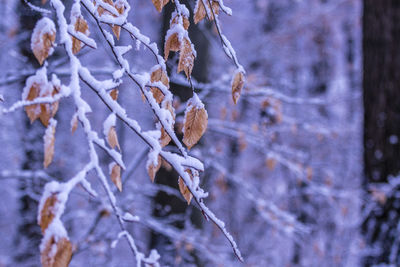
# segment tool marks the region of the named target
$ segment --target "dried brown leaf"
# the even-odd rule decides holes
[[[242,89],[244,85],[244,76],[243,72],[237,72],[235,75],[233,80],[232,81],[232,98],[234,103],[237,104],[237,102],[240,96]]]
[[[36,105],[30,105],[25,107],[25,109],[26,113],[29,118],[31,123],[33,123],[40,115],[40,105],[38,104],[34,104]],[[38,97],[40,93],[40,85],[36,83],[33,83],[30,89],[27,98],[24,100],[31,101]]]
[[[180,55],[179,59],[177,73],[181,72],[183,70],[188,78],[188,80],[190,76],[194,65],[194,61],[195,57],[190,40],[189,40],[185,38],[183,42],[182,46],[180,50]]]
[[[81,16],[78,16],[76,19],[74,27],[76,32],[80,32],[86,35],[89,35],[88,24],[86,20]],[[74,54],[76,54],[80,51],[82,46],[82,42],[78,39],[74,37],[72,37],[72,50]]]
[[[177,52],[178,51],[181,49],[181,44],[178,35],[178,33],[173,33],[173,34],[169,36],[169,37],[166,41],[164,47],[164,54],[165,60],[167,60],[170,52],[171,51]]]
[[[110,93],[111,98],[116,101],[118,99],[119,91],[118,89],[113,89]]]
[[[78,118],[77,114],[74,114],[74,115],[71,120],[71,133],[74,134],[74,133],[77,129],[78,125]]]
[[[111,179],[112,181],[116,186],[121,193],[122,190],[121,171],[121,167],[118,164],[114,163],[111,169]]]
[[[50,119],[53,118],[58,110],[59,105],[59,101],[57,101],[53,103],[44,104],[40,104],[40,107],[41,111],[39,116],[40,120],[45,127],[47,127]],[[56,87],[52,87],[52,90],[51,95],[53,96],[59,91]],[[50,95],[50,92],[47,93],[42,95],[42,97],[45,97]]]
[[[158,12],[161,12],[162,8],[170,1],[168,0],[152,0],[153,3]]]
[[[156,173],[157,173],[161,166],[161,161],[162,161],[160,156],[158,156],[157,163],[157,165],[154,165],[152,162],[147,168],[147,170],[150,178],[153,183],[156,175]]]
[[[47,127],[46,132],[44,138],[44,160],[43,165],[44,163],[44,168],[47,168],[52,161],[53,159],[54,154],[55,134],[55,124],[51,124]]]
[[[44,61],[49,55],[50,51],[52,48],[54,44],[56,35],[55,31],[48,32],[44,32],[43,28],[38,30],[34,30],[34,31],[31,38],[32,49],[35,56],[38,61],[39,61],[40,65],[42,65]]]
[[[190,191],[186,185],[184,181],[180,176],[178,182],[179,184],[179,189],[183,197],[184,197],[188,204],[189,205],[193,197]],[[191,179],[192,180],[193,180],[193,176],[190,170],[185,170],[189,175]]]
[[[46,199],[45,203],[41,211],[40,210],[39,224],[43,234],[47,228],[50,224],[54,218],[55,214],[55,206],[58,201],[57,196],[58,195],[54,194],[52,195]]]
[[[72,246],[69,240],[65,237],[59,238],[51,237],[45,245],[45,246],[41,253],[41,262],[43,267],[67,267],[71,261],[72,253]],[[56,251],[54,251],[54,246],[56,246]]]
[[[117,146],[120,151],[120,148],[117,135],[115,128],[116,127],[110,127],[107,138],[109,144],[113,150]]]
[[[208,121],[208,116],[207,112],[204,107],[200,108],[193,106],[189,106],[185,113],[183,130],[184,134],[183,141],[186,146],[190,149],[197,143],[202,136],[206,130]]]
[[[115,7],[119,14],[123,14],[125,7],[122,1],[118,1],[116,2],[115,3]],[[112,30],[117,39],[118,41],[120,37],[120,35],[121,27],[116,25],[112,27]]]

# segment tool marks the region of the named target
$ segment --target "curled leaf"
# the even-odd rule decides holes
[[[151,181],[154,182],[156,174],[160,168],[161,167],[161,163],[162,161],[160,156],[158,156],[157,161],[157,165],[154,164],[154,162],[150,162],[147,167],[147,170]]]
[[[88,29],[88,25],[87,21],[82,17],[84,16],[79,15],[78,17],[74,18],[75,22],[74,24],[74,28],[76,32],[80,32],[88,36],[90,33]],[[82,46],[82,42],[78,39],[74,37],[72,37],[72,50],[74,54],[76,54],[80,51]]]
[[[183,140],[184,143],[189,149],[198,142],[206,130],[208,122],[208,116],[207,112],[204,107],[197,95],[194,95],[189,101],[188,105],[185,112],[183,130],[184,135]]]
[[[244,85],[244,76],[243,72],[239,71],[237,71],[232,81],[232,98],[234,103],[237,104],[237,102],[240,96],[242,89]]]
[[[56,212],[55,210],[57,202],[59,202],[57,198],[57,194],[54,194],[47,198],[43,207],[39,212],[40,216],[39,217],[39,224],[43,234],[54,218]]]
[[[170,51],[178,52],[181,48],[181,43],[179,39],[178,33],[174,33],[170,35],[165,42],[164,49],[164,57],[167,61]]]
[[[45,132],[45,134],[43,138],[44,142],[44,160],[43,165],[44,163],[44,168],[47,168],[52,161],[54,153],[55,135],[55,130],[57,123],[57,121],[51,118],[48,126]]]
[[[112,163],[110,166],[110,174],[112,182],[113,182],[121,193],[122,190],[121,171],[121,167],[117,164],[116,163]]]
[[[112,127],[110,127],[107,137],[107,140],[112,149],[116,148],[117,146],[120,151],[120,148],[116,131],[114,126]]]
[[[41,104],[33,104],[35,105],[30,105],[25,107],[25,109],[26,113],[29,118],[31,123],[32,123],[38,118],[39,118],[41,110],[40,105]],[[40,93],[40,85],[37,83],[33,83],[30,88],[26,99],[25,100],[31,101],[38,97]]]
[[[158,12],[161,12],[162,8],[170,1],[168,0],[152,0],[153,3]]]
[[[41,262],[43,267],[67,267],[71,261],[72,253],[72,246],[69,240],[65,237],[58,237],[52,236],[48,240],[44,246],[44,248],[41,252]]]
[[[188,78],[190,77],[194,64],[195,54],[191,42],[186,37],[183,42],[182,46],[180,49],[180,55],[179,59],[177,72],[179,73],[183,70]]]
[[[193,196],[188,188],[185,184],[184,180],[180,177],[179,178],[178,182],[179,186],[179,189],[183,197],[184,197],[188,204],[189,205],[193,197]],[[189,175],[191,179],[192,180],[193,180],[193,176],[191,171],[189,170],[185,170]]]
[[[55,41],[56,33],[56,29],[53,21],[46,17],[45,17],[38,21],[33,31],[31,38],[31,48],[37,60],[39,61],[40,65],[42,65],[44,61],[53,51],[53,46]]]

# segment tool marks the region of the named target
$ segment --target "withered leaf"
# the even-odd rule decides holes
[[[50,224],[54,218],[55,214],[55,206],[58,201],[57,196],[57,194],[52,195],[46,199],[45,203],[41,211],[40,210],[39,224],[43,234],[47,228]]]
[[[174,33],[169,36],[169,38],[165,41],[164,50],[164,57],[167,61],[170,51],[178,52],[181,48],[181,44],[179,38],[178,33]]]
[[[232,81],[232,98],[234,103],[237,104],[237,102],[240,96],[242,89],[244,85],[244,76],[243,72],[240,72],[240,71],[236,73]]]
[[[195,23],[196,24],[202,20],[206,17],[207,13],[206,9],[202,0],[197,0],[195,7],[194,21]],[[219,3],[215,1],[212,1],[212,11],[211,13],[210,5],[208,1],[209,0],[203,0],[205,1],[206,1],[209,12],[208,17],[211,21],[214,20],[214,14],[217,15],[219,14]]]
[[[44,137],[44,160],[43,165],[44,163],[44,168],[47,168],[52,161],[54,154],[55,135],[55,131],[56,123],[53,119],[54,123],[50,123],[46,130]]]
[[[184,181],[180,176],[178,182],[179,184],[179,189],[183,197],[184,197],[188,204],[189,205],[193,197],[190,191],[186,185]],[[191,179],[192,180],[193,180],[193,176],[190,170],[185,170],[189,175]]]
[[[25,109],[26,113],[29,118],[31,123],[33,123],[40,115],[40,105],[38,104],[33,104],[35,105],[30,105],[25,107]],[[25,100],[31,101],[38,97],[40,93],[40,85],[36,83],[33,83],[30,89],[27,97]]]
[[[190,149],[197,143],[202,136],[206,130],[208,122],[208,116],[207,112],[204,107],[193,106],[190,102],[189,105],[185,113],[183,130],[184,134],[183,141],[186,146]]]
[[[161,12],[162,8],[170,1],[168,0],[152,0],[153,3],[158,12]]]
[[[122,190],[121,171],[121,167],[118,164],[114,163],[113,164],[111,168],[111,172],[110,174],[112,182],[113,182],[121,193]]]
[[[116,1],[115,3],[115,7],[119,14],[123,14],[125,7],[122,1]],[[112,30],[117,39],[118,41],[120,37],[120,35],[121,27],[116,25],[112,27]]]
[[[118,99],[119,91],[118,89],[113,89],[110,93],[111,98],[116,101]]]
[[[88,36],[89,35],[88,24],[86,20],[81,16],[81,15],[77,17],[75,23],[74,28],[76,32],[80,32]],[[80,51],[82,46],[82,42],[78,39],[74,37],[72,37],[72,50],[74,54],[76,54]]]
[[[108,142],[112,149],[113,148],[118,147],[119,151],[120,149],[120,148],[116,131],[114,126],[112,127],[110,127],[107,137]]]
[[[47,127],[50,119],[54,117],[58,109],[59,105],[59,101],[55,101],[57,102],[46,104],[40,104],[40,114],[39,116],[40,120],[45,127]],[[57,88],[53,86],[52,89],[54,91],[50,92],[52,93],[48,92],[42,95],[42,97],[45,97],[50,95],[50,93],[53,97],[58,91]]]
[[[195,56],[192,47],[190,40],[189,40],[185,38],[183,42],[182,46],[180,50],[180,55],[179,59],[177,72],[179,73],[183,70],[188,78],[190,77],[194,64],[194,60]]]
[[[57,242],[55,237],[50,237],[44,248],[41,252],[41,262],[43,267],[67,267],[71,261],[72,253],[72,246],[69,240],[65,237],[59,238]],[[54,244],[56,246],[56,250],[54,254]]]
[[[49,55],[53,46],[55,41],[56,33],[54,24],[51,20],[47,18],[42,18],[44,19],[39,20],[35,27],[31,37],[31,47],[34,54],[37,60],[39,61],[40,65],[42,65],[44,61]]]
[[[74,114],[74,115],[71,120],[71,133],[74,134],[74,133],[77,129],[78,125],[78,118],[77,114]]]
[[[152,163],[148,165],[147,170],[150,178],[153,183],[156,175],[156,174],[160,168],[161,166],[161,162],[162,160],[160,156],[158,156],[157,163],[157,165],[155,165]]]

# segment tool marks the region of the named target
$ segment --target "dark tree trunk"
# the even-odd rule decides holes
[[[364,0],[363,29],[363,50],[364,74],[363,78],[364,106],[364,159],[365,189],[372,183],[387,183],[389,175],[398,175],[400,168],[400,144],[397,140],[400,136],[400,14],[400,0]],[[368,266],[379,263],[391,263],[400,266],[399,248],[393,251],[395,240],[399,238],[397,228],[400,217],[400,200],[390,196],[384,203],[380,203],[378,208],[374,209],[369,215],[363,226],[363,231],[368,245],[377,251],[376,255],[369,255],[365,260],[365,265]]]
[[[189,215],[191,220],[194,225],[201,226],[201,213],[196,209],[191,206],[188,207],[187,203],[176,197],[172,196],[160,191],[154,199],[154,205],[153,216],[162,218],[167,216],[181,214]],[[192,74],[193,78],[200,82],[207,82],[209,58],[209,44],[208,40],[204,34],[193,21],[191,13],[189,32],[189,36],[196,49],[197,53]],[[175,251],[170,249],[173,244],[165,237],[154,232],[151,234],[151,241],[150,246],[157,249],[159,253],[163,255],[164,263],[175,264],[176,256]],[[158,172],[154,182],[178,189],[178,175],[175,171],[166,169],[162,167]],[[163,55],[164,45],[164,37],[169,28],[170,24],[171,14],[174,10],[174,5],[170,3],[163,8],[163,26],[161,30],[161,36],[159,44]],[[182,104],[192,97],[192,88],[176,84],[170,81],[170,89],[175,96],[179,97]],[[184,228],[184,220],[174,221],[173,226],[179,228]],[[192,252],[193,262],[197,265],[201,265],[198,257]],[[184,0],[180,2],[185,4],[191,12],[193,8],[189,8],[189,1]],[[175,53],[171,53],[170,59],[176,59]],[[179,266],[185,266],[186,262],[182,261]],[[171,141],[170,145],[174,145]]]
[[[15,252],[15,261],[24,266],[37,266],[40,264],[39,255],[39,246],[41,238],[41,233],[40,228],[37,224],[37,215],[38,201],[36,197],[41,194],[43,186],[43,181],[34,178],[22,179],[19,182],[19,189],[20,193],[19,206],[20,219],[18,221],[18,230],[16,240],[17,249]],[[43,128],[37,120],[34,124],[30,123],[28,117],[24,115],[25,125],[24,133],[22,133],[22,141],[24,153],[24,159],[22,165],[22,169],[27,170],[39,170],[43,168],[42,162],[43,160],[43,147],[42,138],[44,131],[44,126]],[[20,35],[23,36],[18,44],[21,55],[25,57],[27,67],[37,67],[39,66],[30,49],[30,35],[35,25],[36,21],[40,18],[40,14],[33,11],[21,0],[18,5],[18,9],[20,28]],[[25,85],[25,81],[20,84],[21,90]],[[40,4],[40,1],[30,1],[35,4]]]

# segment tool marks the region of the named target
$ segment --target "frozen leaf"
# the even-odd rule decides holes
[[[232,81],[232,95],[233,101],[236,105],[240,96],[242,88],[243,88],[244,84],[244,76],[243,72],[239,71],[237,71]]]
[[[121,167],[117,164],[116,163],[112,163],[110,166],[110,174],[112,182],[113,182],[121,193],[122,190],[121,171]]]
[[[90,33],[88,29],[88,25],[86,20],[80,15],[75,19],[75,22],[74,27],[76,32],[80,32],[88,36]],[[72,50],[74,54],[76,54],[80,51],[82,46],[82,42],[78,39],[74,37],[72,37]]]
[[[36,105],[30,105],[25,107],[25,109],[26,113],[29,118],[31,123],[33,123],[40,115],[41,109],[39,104],[34,104]],[[27,97],[25,100],[31,101],[38,97],[40,93],[40,85],[36,83],[33,83],[29,90]]]
[[[54,194],[52,195],[46,199],[45,203],[41,211],[40,210],[39,224],[43,234],[47,228],[54,218],[56,211],[55,212],[56,205],[58,201],[57,196],[58,195]]]
[[[156,174],[160,168],[161,166],[161,158],[162,157],[158,156],[157,160],[157,164],[156,166],[153,162],[148,165],[147,170],[150,178],[153,183],[156,175]]]
[[[104,7],[99,6],[97,10],[99,15],[100,16],[105,13],[111,15],[113,15],[108,11],[103,8]],[[108,4],[112,6],[114,6],[113,0],[102,0],[103,2]]]
[[[113,89],[110,93],[111,98],[116,101],[118,98],[119,93],[118,89]]]
[[[161,128],[161,134],[160,141],[161,147],[164,147],[168,145],[171,140],[171,138],[165,130],[164,128]]]
[[[188,204],[189,205],[193,197],[187,186],[186,186],[184,181],[180,176],[178,181],[179,185],[179,189],[183,197],[184,197]],[[192,180],[193,180],[193,176],[190,170],[185,170],[189,175],[191,179]]]
[[[44,163],[44,168],[47,168],[48,166],[52,161],[54,153],[55,133],[55,129],[57,124],[57,120],[51,119],[49,124],[45,132],[45,134],[43,138],[44,140],[44,160],[43,165]]]
[[[179,18],[182,17],[182,21],[184,29],[187,30],[188,30],[188,29],[190,25],[189,19],[185,16],[180,16],[178,15],[174,17],[171,21],[171,27],[174,24],[178,24],[179,22]]]
[[[158,12],[161,12],[162,8],[170,1],[168,0],[152,0],[153,3]]]
[[[45,127],[47,127],[50,119],[54,117],[57,111],[59,106],[59,102],[57,100],[56,102],[47,104],[40,104],[40,114],[39,116],[40,120]],[[52,86],[52,92],[47,91],[43,94],[41,96],[43,97],[50,96],[50,93],[53,97],[57,92],[58,94],[59,89],[56,88],[58,87]]]
[[[112,149],[113,148],[118,147],[119,151],[120,149],[120,148],[116,131],[114,126],[112,127],[110,127],[107,137],[108,142]]]
[[[206,130],[208,121],[208,114],[203,105],[198,98],[196,94],[189,102],[185,112],[184,121],[183,131],[184,135],[183,140],[184,143],[189,149],[198,142]]]
[[[207,1],[209,0],[197,0],[194,11],[194,20],[195,24],[196,24],[205,18],[207,14],[206,8],[205,7],[203,1],[206,1],[209,12],[210,12],[208,17],[210,20],[214,20],[214,14],[217,15],[219,14],[219,3],[215,1],[212,1],[212,11],[211,11],[209,2]]]
[[[53,46],[55,41],[56,33],[56,29],[53,21],[45,17],[38,21],[33,31],[31,38],[31,48],[37,60],[39,61],[40,65],[42,65],[44,61],[53,51]]]
[[[116,1],[114,5],[119,14],[123,14],[125,7],[123,1]],[[112,27],[112,30],[117,39],[119,40],[120,36],[121,27],[116,25]]]
[[[159,67],[151,73],[151,81],[152,83],[160,81],[168,88],[169,88],[169,79],[165,71],[160,67]],[[152,87],[151,90],[153,96],[158,104],[159,104],[163,101],[164,97],[164,95],[160,89],[156,87]]]
[[[181,44],[179,38],[178,33],[174,33],[170,35],[166,41],[164,47],[164,54],[165,60],[167,60],[170,52],[171,51],[177,52],[178,51],[181,49]]]
[[[78,125],[78,118],[77,114],[74,114],[74,115],[71,120],[71,133],[74,134],[74,133],[77,129]]]
[[[44,248],[41,252],[41,262],[43,267],[67,267],[71,261],[72,253],[72,246],[69,240],[65,237],[59,238],[52,236],[45,245]]]
[[[191,42],[186,38],[185,38],[182,44],[182,46],[180,50],[180,54],[177,72],[179,73],[183,70],[188,78],[190,77],[194,64],[194,60],[195,56]]]

